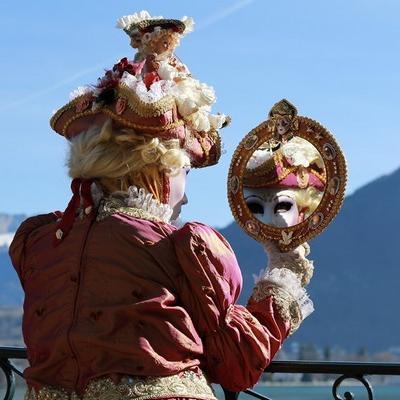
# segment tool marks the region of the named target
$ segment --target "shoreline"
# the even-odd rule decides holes
[[[304,382],[263,382],[257,383],[253,390],[257,390],[257,387],[333,387],[335,380],[328,381],[324,381]],[[400,386],[400,381],[396,382],[374,382],[370,382],[372,386]],[[352,384],[345,384],[345,380],[342,384],[343,387],[363,387],[364,385],[360,382],[359,382],[350,378],[348,379]]]

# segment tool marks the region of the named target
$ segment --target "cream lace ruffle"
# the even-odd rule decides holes
[[[163,204],[154,199],[152,194],[148,193],[143,189],[132,185],[127,192],[116,193],[108,197],[102,199],[99,206],[97,218],[98,221],[102,220],[107,217],[116,213],[120,213],[138,218],[159,222],[169,223],[173,212],[173,209],[167,204]]]
[[[137,208],[143,210],[165,222],[169,222],[173,212],[173,209],[167,204],[163,204],[154,199],[152,194],[146,192],[144,189],[140,188],[140,189],[135,186],[131,186],[128,190],[128,197],[125,201],[127,206]]]
[[[103,378],[95,380],[89,383],[83,395],[79,397],[75,392],[69,393],[62,389],[45,386],[35,393],[34,389],[26,391],[25,400],[142,400],[157,399],[175,397],[182,397],[206,400],[216,400],[213,390],[202,373],[196,373],[192,371],[186,371],[172,376],[146,377],[124,376],[117,385],[109,378]]]

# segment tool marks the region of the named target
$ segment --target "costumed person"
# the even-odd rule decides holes
[[[59,399],[148,399],[173,398],[216,399],[209,382],[219,383],[229,390],[238,391],[254,385],[286,337],[297,328],[312,307],[304,288],[312,275],[312,264],[305,259],[303,248],[286,253],[286,262],[272,264],[255,288],[247,307],[236,304],[242,285],[242,278],[234,253],[225,239],[212,228],[200,223],[188,223],[179,229],[172,224],[186,200],[184,193],[188,169],[205,167],[217,163],[220,156],[220,140],[217,130],[228,120],[224,115],[211,115],[209,106],[215,99],[212,89],[192,79],[185,69],[171,59],[170,37],[176,43],[186,31],[185,21],[152,17],[145,12],[121,18],[118,23],[131,37],[132,45],[140,50],[136,60],[123,59],[94,86],[77,90],[69,103],[56,112],[51,121],[54,130],[70,141],[68,165],[73,196],[65,211],[31,217],[20,226],[10,247],[10,255],[25,292],[23,331],[30,366],[23,372],[28,386],[26,400]],[[177,77],[157,78],[160,68],[147,66],[149,53],[153,62],[165,62],[177,70]],[[166,38],[167,58],[148,50],[160,37]],[[184,112],[181,107],[189,101],[194,110]]]
[[[252,213],[263,223],[278,227],[286,227],[295,225],[304,221],[314,212],[321,200],[325,189],[326,181],[326,174],[323,159],[315,147],[306,140],[299,137],[294,137],[277,148],[272,150],[269,142],[262,145],[254,153],[247,164],[243,180],[245,200]]]

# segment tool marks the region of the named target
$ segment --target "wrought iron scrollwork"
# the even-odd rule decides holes
[[[2,370],[5,376],[6,380],[6,392],[4,396],[4,400],[12,400],[14,396],[15,390],[15,378],[13,369],[11,366],[10,362],[7,360],[0,359],[0,367]]]
[[[365,362],[361,363],[353,362],[310,361],[273,361],[264,372],[271,373],[293,373],[324,374],[337,375],[339,376],[334,383],[332,387],[332,392],[334,400],[356,400],[354,394],[349,391],[343,393],[343,398],[339,393],[339,388],[343,381],[349,379],[354,379],[361,383],[366,389],[368,396],[368,400],[374,400],[374,395],[372,387],[370,383],[365,377],[366,375],[391,376],[400,376],[400,363],[371,363]],[[265,396],[252,390],[246,390],[245,393],[261,400],[272,400]],[[225,400],[237,400],[239,393],[229,392],[225,391]]]
[[[0,347],[0,367],[5,377],[6,383],[6,387],[5,394],[2,400],[12,400],[14,396],[15,392],[16,384],[15,379],[15,375],[23,376],[23,373],[16,368],[9,360],[12,359],[27,359],[26,349],[21,348],[7,347]]]
[[[374,400],[373,390],[370,383],[369,382],[364,376],[359,376],[343,375],[338,378],[335,381],[332,388],[332,393],[335,400],[355,400],[355,395],[351,392],[346,392],[343,394],[344,398],[343,398],[338,394],[338,390],[343,381],[350,379],[356,380],[362,383],[362,385],[366,388],[368,396],[368,400]]]

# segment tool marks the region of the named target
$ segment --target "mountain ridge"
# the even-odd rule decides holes
[[[394,212],[387,216],[384,210],[391,210],[395,201],[400,197],[400,168],[392,173],[381,177],[359,189],[346,199],[340,213],[323,233],[311,241],[311,253],[310,258],[314,260],[315,270],[313,279],[308,289],[311,297],[314,301],[316,310],[303,324],[293,337],[293,340],[313,343],[323,346],[338,344],[348,348],[364,346],[374,350],[384,349],[400,344],[400,322],[393,318],[392,310],[397,301],[397,285],[400,280],[400,262],[396,255],[395,248],[400,242],[400,234],[397,227],[400,226],[400,215]],[[266,256],[261,246],[242,232],[233,222],[221,231],[231,244],[236,253],[241,266],[244,280],[244,288],[239,301],[244,304],[251,292],[252,282],[252,274],[257,274],[260,268],[266,265]],[[355,332],[359,339],[358,344],[354,343]]]

